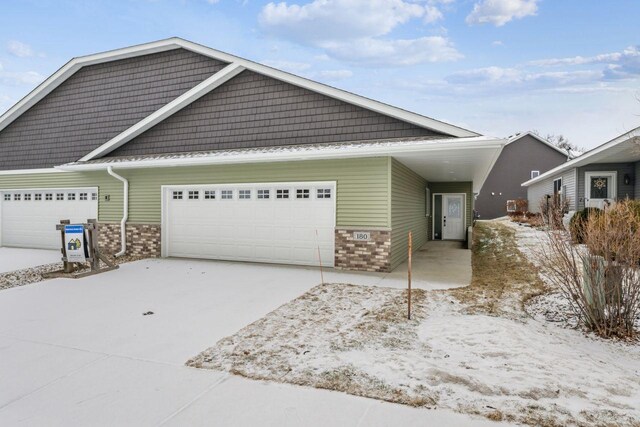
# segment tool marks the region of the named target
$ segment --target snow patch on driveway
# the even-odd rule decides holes
[[[217,344],[188,362],[190,366],[228,371],[248,377],[331,389],[416,406],[449,408],[463,413],[483,415],[492,419],[532,424],[597,424],[636,425],[640,420],[640,349],[617,344],[590,340],[578,332],[550,327],[535,321],[463,314],[463,307],[443,292],[415,292],[413,319],[406,320],[406,291],[393,289],[334,284],[319,286]]]

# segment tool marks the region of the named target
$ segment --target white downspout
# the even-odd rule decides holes
[[[129,199],[128,195],[129,191],[129,184],[128,180],[114,172],[111,166],[108,166],[107,169],[108,174],[119,180],[123,182],[123,216],[120,223],[121,235],[121,250],[115,254],[115,257],[119,257],[125,254],[127,246],[126,237],[126,223],[128,219],[128,205]]]

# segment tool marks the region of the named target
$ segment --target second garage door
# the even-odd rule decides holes
[[[335,182],[315,182],[311,183],[279,183],[173,186],[163,187],[162,251],[164,256],[310,265],[319,265],[318,248],[323,265],[334,266],[335,202]]]
[[[0,246],[46,249],[57,249],[61,247],[60,232],[55,229],[60,220],[68,219],[73,223],[84,223],[88,219],[98,218],[98,193],[97,188],[87,188],[81,189],[62,188],[58,189],[29,189],[0,192]]]

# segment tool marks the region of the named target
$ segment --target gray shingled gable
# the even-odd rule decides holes
[[[162,52],[88,66],[82,68],[0,132],[0,170],[46,168],[77,160],[223,68],[226,63],[183,49],[176,49]]]
[[[247,70],[236,77],[163,121],[106,156],[108,157],[261,147],[325,143],[420,136],[437,137],[445,135],[296,86]]]

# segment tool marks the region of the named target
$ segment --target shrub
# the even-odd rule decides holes
[[[542,214],[542,218],[545,224],[552,229],[560,230],[564,228],[563,222],[564,214],[568,212],[569,204],[569,200],[558,196],[551,196],[549,197],[545,196],[540,201],[540,210]]]
[[[573,242],[577,244],[581,244],[584,243],[585,237],[585,231],[590,217],[594,217],[599,215],[602,211],[597,208],[587,208],[576,212],[573,216],[570,221],[569,228]]]
[[[548,244],[543,246],[541,262],[550,280],[565,294],[578,318],[590,329],[604,337],[633,337],[636,332],[634,328],[635,322],[640,314],[640,271],[638,263],[640,259],[640,204],[627,200],[618,203],[604,211],[591,211],[587,216],[587,220],[582,222],[582,238],[585,246],[578,247],[572,246],[569,232],[551,230],[548,234]]]

